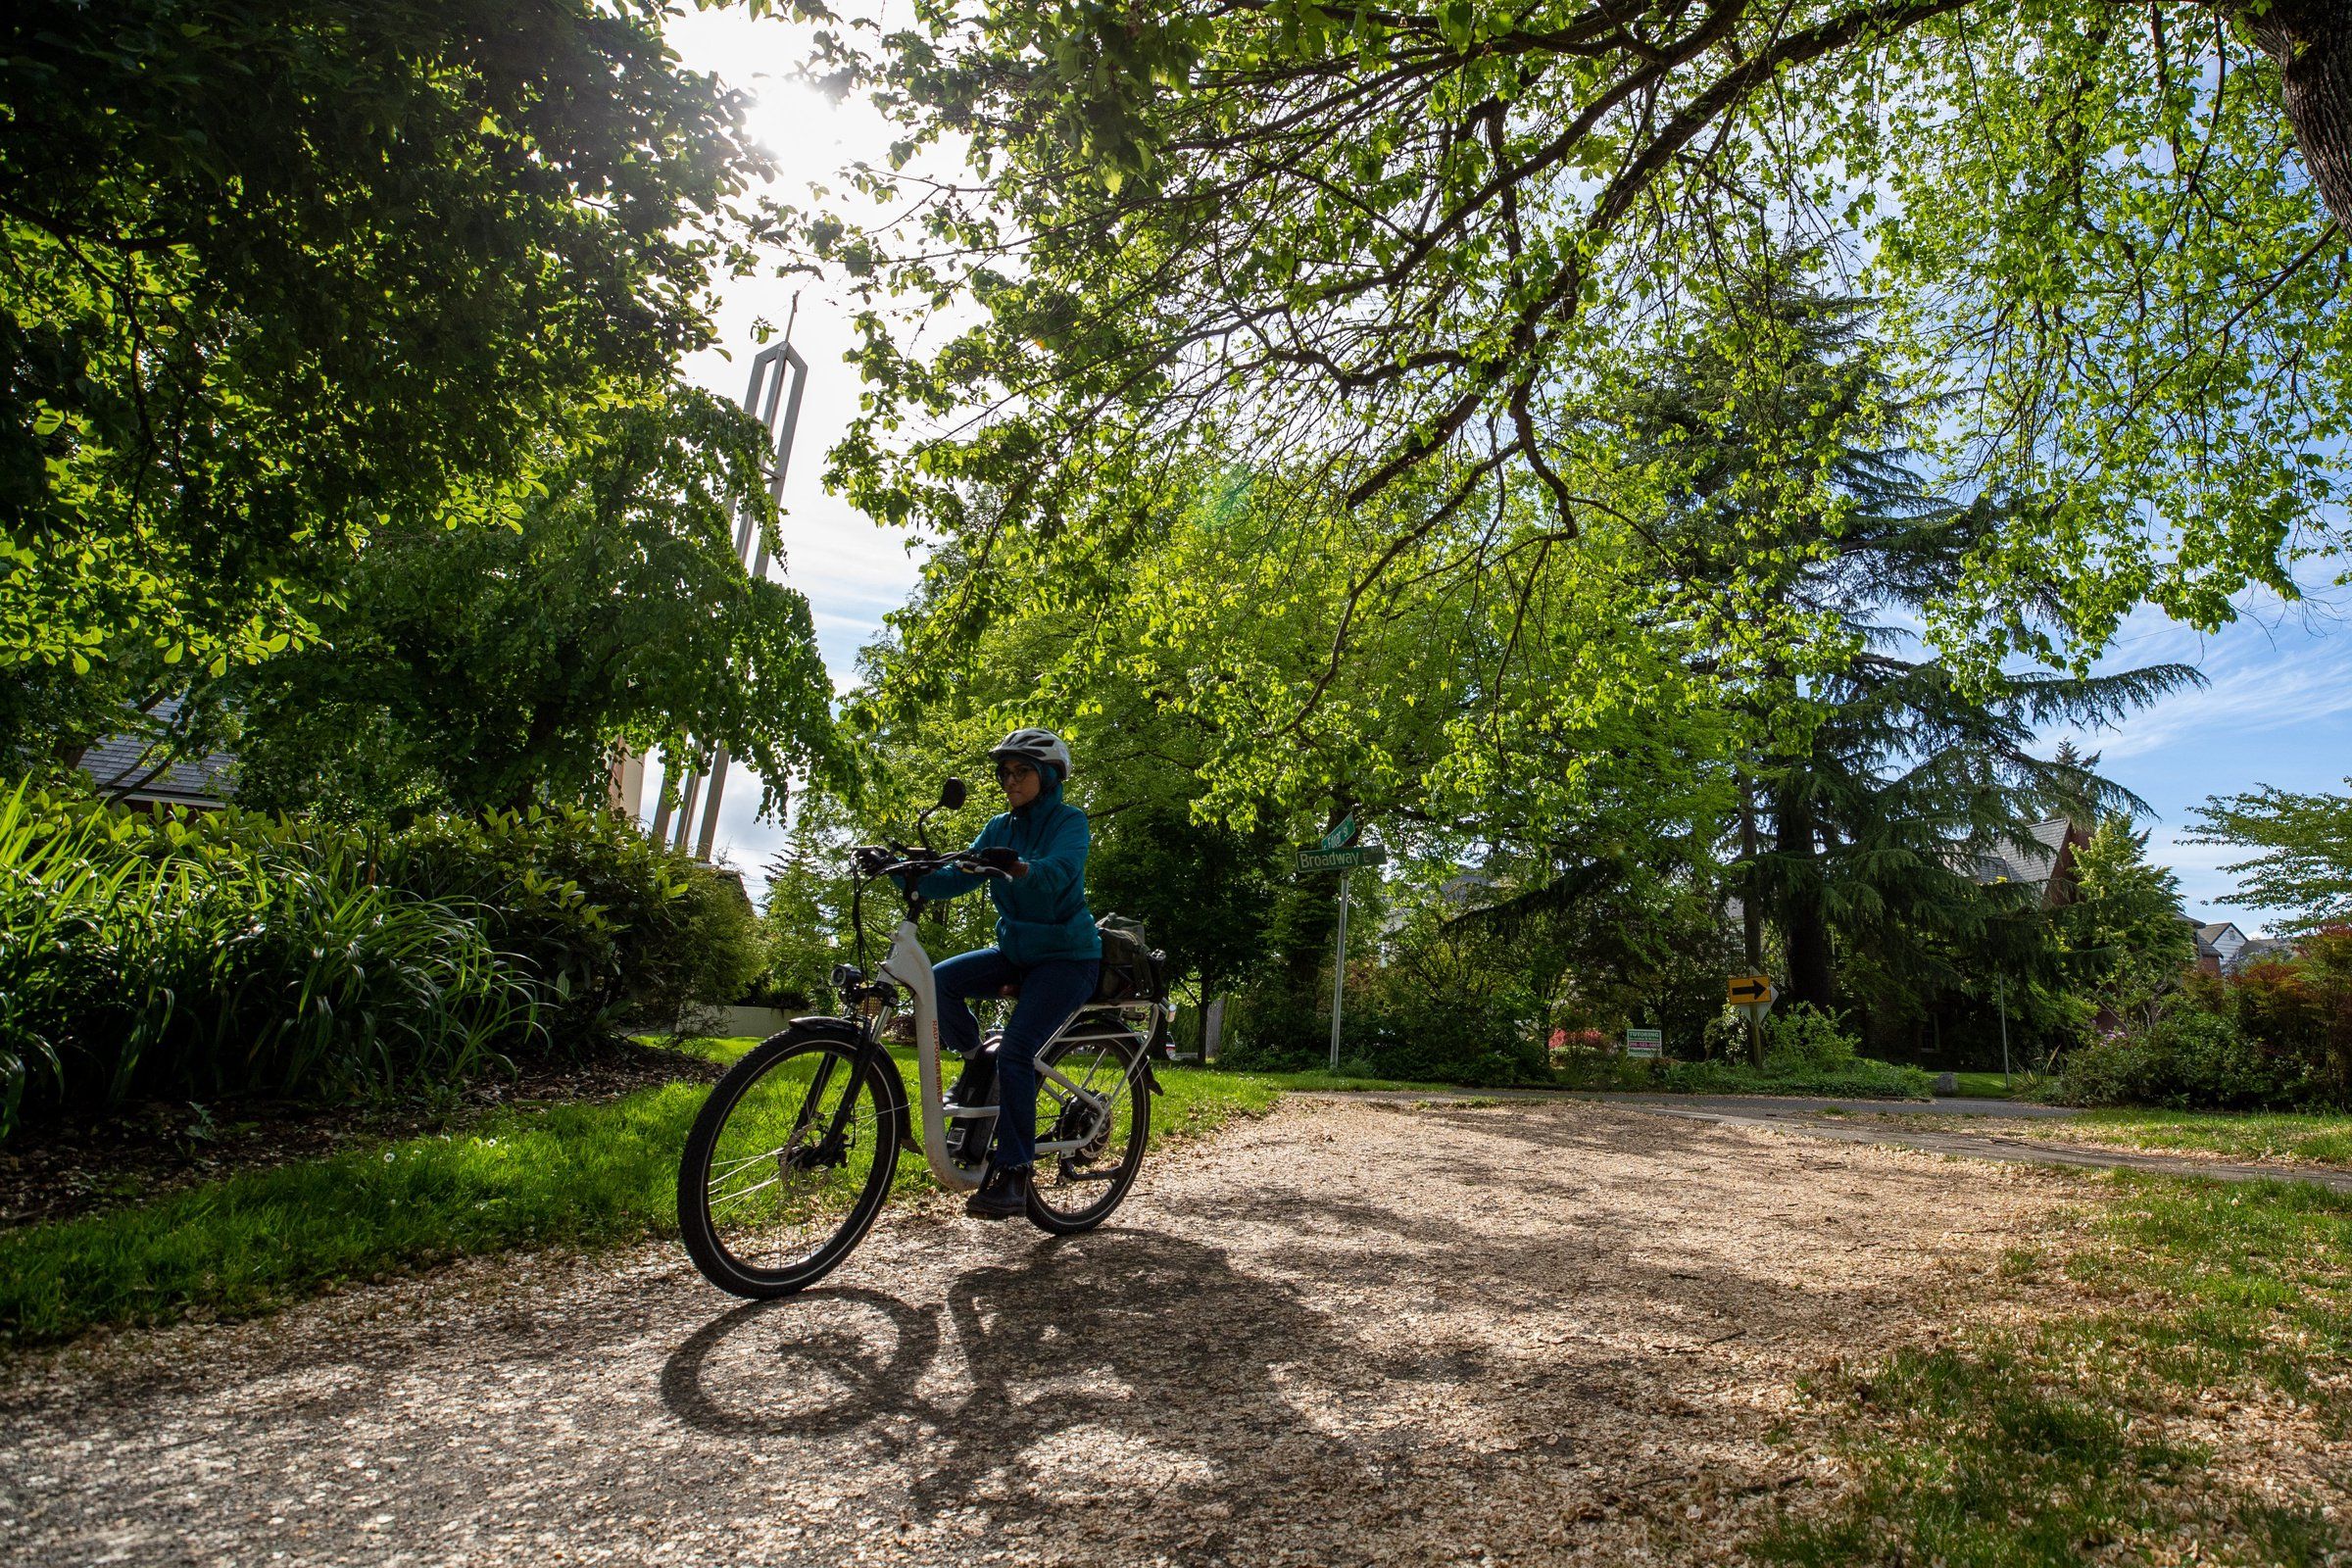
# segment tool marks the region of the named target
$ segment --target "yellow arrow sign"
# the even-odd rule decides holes
[[[1728,1000],[1734,1004],[1767,1003],[1775,999],[1775,992],[1769,977],[1761,975],[1732,976],[1728,983]]]

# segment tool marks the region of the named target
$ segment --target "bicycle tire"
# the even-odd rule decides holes
[[[711,1089],[687,1136],[679,1165],[677,1208],[681,1240],[699,1271],[718,1289],[754,1300],[799,1293],[825,1276],[863,1239],[886,1201],[901,1151],[896,1068],[878,1052],[858,1074],[855,1026],[825,1019],[797,1025],[747,1053]],[[850,1107],[844,1148],[830,1152],[806,1129],[829,1126],[837,1102],[825,1102],[837,1080]],[[739,1239],[761,1234],[763,1225],[776,1236],[772,1263],[742,1255]],[[725,1221],[713,1213],[713,1162],[730,1189],[718,1196]],[[808,1082],[794,1100],[795,1063],[809,1061]],[[838,1168],[850,1177],[837,1183],[825,1173]],[[755,1205],[752,1200],[771,1189],[775,1195]],[[808,1109],[809,1090],[814,1090],[819,1103]],[[782,1130],[784,1142],[762,1148]],[[813,1245],[798,1247],[804,1234]]]
[[[1042,1165],[1033,1172],[1026,1214],[1031,1223],[1054,1236],[1076,1234],[1098,1227],[1117,1208],[1134,1185],[1149,1145],[1152,1092],[1144,1059],[1145,1044],[1129,1031],[1112,1038],[1062,1038],[1046,1052],[1045,1060],[1058,1067],[1083,1051],[1099,1052],[1116,1064],[1118,1087],[1104,1140],[1079,1156],[1051,1155],[1052,1174]],[[1049,1102],[1059,1096],[1064,1103],[1055,1117],[1056,1130],[1072,1113],[1074,1102],[1049,1078],[1040,1083],[1040,1138],[1049,1140],[1057,1135],[1045,1122]],[[1064,1207],[1057,1200],[1061,1194],[1080,1185],[1100,1185],[1100,1198],[1075,1207]],[[1120,1164],[1108,1173],[1093,1169],[1093,1157],[1108,1152],[1110,1142],[1120,1143]],[[1118,1120],[1122,1105],[1127,1113],[1123,1127]]]

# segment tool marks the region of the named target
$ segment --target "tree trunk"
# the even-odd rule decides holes
[[[2281,67],[2283,107],[2316,188],[2339,224],[2352,231],[2352,8],[2343,0],[2271,0],[2266,10],[2246,0],[2235,0],[2227,9],[2249,22],[2256,43]]]
[[[1776,807],[1776,854],[1783,862],[1783,880],[1786,891],[1779,913],[1787,949],[1790,1004],[1806,1003],[1825,1011],[1832,1005],[1834,979],[1831,944],[1817,855],[1815,830],[1808,806],[1791,791],[1783,794]]]

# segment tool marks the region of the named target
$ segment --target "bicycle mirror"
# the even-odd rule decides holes
[[[958,777],[951,776],[944,781],[940,797],[940,807],[950,810],[956,810],[962,807],[966,798],[966,782]]]

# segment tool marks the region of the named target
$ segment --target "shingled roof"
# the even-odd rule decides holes
[[[125,804],[150,807],[172,805],[208,808],[226,804],[234,758],[220,751],[175,761],[158,771],[156,759],[149,755],[150,738],[123,732],[90,746],[78,764],[107,798]],[[167,724],[177,710],[176,702],[158,706],[154,716]]]
[[[2080,841],[2086,836],[2063,816],[2045,819],[2030,826],[2018,843],[2004,840],[1974,850],[1970,875],[1981,885],[2015,884],[2038,890],[2045,902],[2051,897],[2053,875],[2071,866],[2070,836]]]

